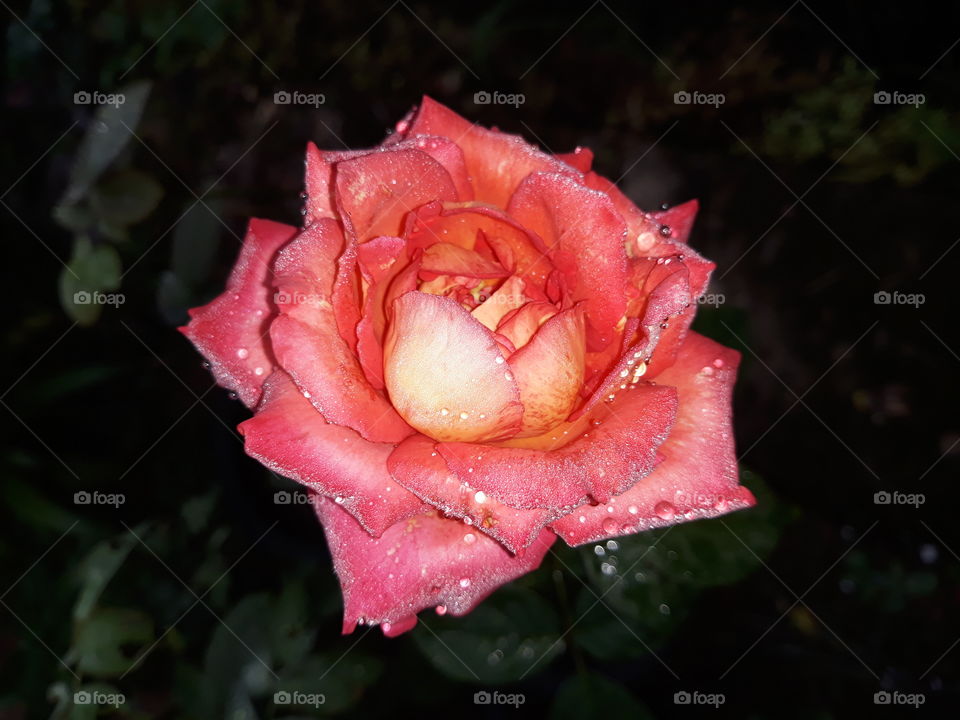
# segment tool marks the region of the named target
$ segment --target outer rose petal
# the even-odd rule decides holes
[[[340,161],[369,154],[369,150],[321,151],[313,142],[308,142],[305,161],[305,191],[307,195],[305,202],[304,227],[308,226],[317,220],[323,218],[335,219],[339,217],[334,196],[332,191],[334,186],[333,177],[335,164]]]
[[[601,404],[589,419],[583,418],[577,427],[578,437],[572,429],[569,436],[577,438],[558,449],[546,450],[452,442],[438,443],[437,449],[460,479],[501,502],[520,508],[572,508],[583,503],[588,495],[600,502],[623,491],[652,470],[656,462],[657,448],[665,440],[673,422],[676,409],[676,391],[669,387],[639,384],[619,394],[614,402]],[[562,431],[554,429],[558,437]]]
[[[653,213],[652,217],[660,224],[669,227],[672,231],[670,237],[674,240],[681,243],[687,243],[699,206],[698,201],[694,199],[672,207],[667,210]]]
[[[754,505],[755,501],[749,490],[739,485],[732,427],[731,396],[740,354],[695,333],[689,333],[675,365],[663,372],[657,382],[675,384],[679,394],[679,408],[676,422],[667,440],[658,450],[664,459],[652,473],[621,495],[611,498],[608,505],[584,506],[551,525],[572,546],[702,517],[711,517]]]
[[[379,235],[399,236],[407,213],[424,204],[435,200],[456,201],[457,193],[451,177],[444,167],[426,153],[415,149],[387,149],[338,163],[336,169],[336,190],[338,207],[349,235],[358,243]]]
[[[519,428],[522,409],[516,384],[491,333],[454,300],[416,291],[406,293],[393,302],[393,316],[384,345],[384,377],[392,403],[402,417],[415,428],[435,439],[491,440],[511,435]]]
[[[396,522],[425,510],[423,502],[392,480],[386,468],[386,461],[393,449],[393,445],[369,442],[349,428],[328,424],[303,396],[286,373],[278,370],[265,382],[263,398],[254,417],[242,423],[238,429],[244,435],[246,453],[274,471],[302,483],[315,492],[334,498],[371,534],[378,536]]]
[[[581,174],[563,162],[544,153],[517,136],[487,129],[472,123],[448,108],[425,96],[407,131],[407,136],[432,135],[447,137],[463,150],[467,169],[472,181],[476,200],[504,208],[515,189],[526,176],[534,172],[563,173],[578,179]]]
[[[523,408],[522,426],[518,436],[540,435],[565,420],[575,407],[584,378],[585,332],[582,308],[577,306],[556,315],[546,321],[526,344],[510,357],[509,365],[516,379]]]
[[[571,297],[574,301],[584,301],[588,328],[588,348],[599,351],[613,340],[614,328],[625,312],[628,271],[625,245],[626,226],[607,195],[588,188],[564,176],[536,173],[524,180],[511,198],[508,210],[510,215],[541,237],[549,250],[554,263],[563,271],[572,290]]]
[[[452,473],[444,460],[435,450],[435,442],[425,436],[417,434],[403,441],[389,457],[387,464],[391,474],[396,481],[446,515],[464,520],[469,525],[497,540],[513,553],[517,553],[531,544],[550,521],[559,517],[563,513],[540,509],[525,510],[513,508],[476,491]],[[463,532],[470,532],[469,526]]]
[[[219,384],[235,392],[247,407],[254,407],[259,399],[263,382],[276,362],[265,342],[269,316],[273,309],[268,280],[272,258],[277,251],[296,234],[297,228],[267,220],[252,219],[249,223],[243,245],[235,266],[227,282],[227,290],[208,304],[188,311],[192,321],[179,329],[211,363],[211,371]]]
[[[572,152],[559,154],[554,157],[573,167],[583,173],[590,172],[594,156],[593,152],[589,148],[577,146]]]
[[[314,495],[315,508],[323,526],[344,597],[344,634],[352,633],[357,624],[380,624],[386,635],[394,635],[415,626],[417,612],[432,606],[443,606],[448,613],[457,616],[466,614],[496,588],[537,568],[555,538],[552,532],[544,529],[524,554],[512,555],[494,540],[481,533],[472,533],[461,521],[445,519],[432,512],[396,523],[377,538],[370,537],[347,512],[328,499]],[[475,536],[472,542],[465,540],[468,534]]]

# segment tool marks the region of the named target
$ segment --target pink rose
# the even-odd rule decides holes
[[[327,152],[308,144],[304,228],[253,219],[225,293],[195,311],[183,332],[209,361],[218,383],[234,391],[256,414],[240,426],[249,455],[310,489],[345,595],[344,633],[361,623],[379,624],[388,636],[407,631],[425,607],[461,616],[501,585],[536,568],[558,535],[572,546],[747,507],[755,500],[739,483],[731,423],[731,394],[740,355],[688,329],[714,265],[685,245],[697,207],[695,200],[655,214],[639,210],[611,182],[592,172],[589,149],[552,157],[514,136],[474,125],[427,97],[380,146],[368,150]]]

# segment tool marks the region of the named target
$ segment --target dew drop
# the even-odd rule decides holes
[[[670,237],[672,233],[672,229],[666,225],[660,226],[660,234],[665,237]]]
[[[474,543],[476,540],[476,536],[472,533],[467,533],[464,537],[463,539],[465,543],[470,544]]]
[[[435,609],[436,613],[441,616],[446,614],[447,610],[446,606],[444,605],[438,605]]]
[[[474,496],[475,501],[479,504],[482,504],[486,502],[487,498],[486,494],[482,491],[478,491]]]
[[[235,392],[229,392],[228,394],[228,398],[232,400],[234,400],[238,399],[238,394]]]
[[[469,414],[465,412],[461,412],[458,417],[462,420],[466,420],[469,416]]]
[[[264,369],[261,367],[256,367],[254,370],[254,374],[258,376],[260,376],[264,374]]]
[[[450,411],[446,408],[441,408],[440,413],[443,416],[448,416]]]
[[[504,359],[502,356],[498,356],[495,361],[498,364],[502,364],[504,363]]]
[[[383,622],[381,626],[382,630],[385,635],[389,633],[392,627],[391,623],[387,622]]]
[[[720,358],[716,358],[713,362],[714,367],[718,368],[722,368],[724,365],[724,361]]]
[[[603,546],[601,545],[597,545],[594,547],[594,551],[597,556],[601,556],[601,557],[605,555],[605,550]]]
[[[471,582],[469,578],[464,578],[460,579],[459,583],[462,588],[466,588],[470,586]]]
[[[628,512],[635,515],[638,513],[638,509],[636,505],[632,505],[628,507]]]
[[[609,533],[616,533],[618,529],[618,525],[617,521],[612,518],[608,518],[604,520],[602,525],[604,532]]]
[[[205,369],[209,369],[211,367],[211,363],[207,361],[203,361],[200,366]]]
[[[309,197],[308,193],[304,191],[301,191],[299,195],[300,199],[304,201],[306,201]]]
[[[673,519],[677,512],[675,507],[670,502],[662,501],[655,506],[654,511],[656,515],[663,519],[668,520]]]

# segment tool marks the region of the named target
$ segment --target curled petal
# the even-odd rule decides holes
[[[511,435],[519,428],[522,409],[516,384],[491,333],[454,300],[415,291],[401,296],[393,304],[393,319],[389,326],[384,347],[385,382],[393,405],[407,422],[425,434],[436,439],[490,440]]]
[[[405,216],[419,206],[432,201],[456,201],[457,193],[451,177],[443,166],[426,153],[415,149],[388,149],[336,163],[336,196],[341,215],[349,236],[359,243],[379,235],[399,236],[403,228]]]
[[[246,453],[277,473],[301,483],[315,492],[333,498],[371,534],[377,537],[396,522],[425,510],[424,503],[393,480],[386,469],[387,458],[394,449],[390,444],[369,442],[349,428],[329,424],[304,397],[286,373],[278,370],[265,382],[263,397],[254,417],[242,423],[238,429],[244,437]]]
[[[512,553],[520,552],[535,541],[543,527],[560,516],[560,512],[541,509],[517,509],[501,503],[470,487],[451,472],[445,461],[435,449],[435,442],[425,436],[417,434],[401,442],[390,456],[387,463],[390,472],[396,481],[420,498],[438,509],[446,516],[458,518],[465,522],[464,532],[469,534],[472,528],[497,540]],[[465,536],[469,544],[476,538]]]
[[[494,446],[457,442],[442,442],[436,446],[452,471],[463,481],[502,502],[518,508],[572,508],[582,504],[588,495],[598,502],[623,491],[652,470],[656,462],[656,450],[668,435],[676,410],[676,392],[673,388],[642,384],[617,394],[612,402],[600,404],[591,414],[569,428],[565,437],[561,428],[552,430],[557,445],[564,444],[556,449]]]
[[[409,138],[419,135],[435,135],[449,138],[463,150],[468,173],[472,180],[476,200],[505,208],[514,190],[527,175],[534,172],[564,173],[577,179],[581,174],[564,162],[542,152],[518,136],[487,129],[474,124],[425,95],[420,106],[407,130]]]
[[[628,272],[625,244],[626,226],[607,195],[584,186],[565,176],[536,173],[524,180],[510,200],[508,212],[526,227],[537,233],[548,249],[555,265],[562,271],[571,290],[570,298],[575,301],[584,301],[588,326],[588,347],[593,351],[604,348],[613,341],[614,328],[625,313]]]
[[[219,385],[235,392],[247,407],[254,407],[259,399],[263,382],[275,364],[275,360],[265,341],[272,307],[272,292],[269,285],[271,263],[276,252],[296,234],[297,228],[266,220],[252,219],[249,225],[239,257],[227,283],[226,291],[208,304],[189,311],[191,321],[180,330],[210,363],[212,372]]]
[[[585,332],[582,308],[577,306],[556,315],[545,322],[525,345],[510,357],[509,364],[519,387],[523,413],[522,424],[518,437],[538,435],[559,424],[569,416],[577,401],[584,377],[585,343]]]
[[[671,232],[670,238],[680,243],[687,243],[699,207],[698,200],[691,200],[672,207],[666,210],[653,213],[652,217],[659,223],[670,228]]]
[[[590,172],[594,156],[593,152],[588,148],[578,146],[571,152],[556,155],[556,158],[571,166],[582,173]]]
[[[421,270],[442,275],[450,275],[474,278],[503,278],[510,274],[498,263],[484,257],[478,253],[447,242],[438,242],[427,248],[423,254]]]
[[[327,498],[314,495],[314,505],[323,526],[344,597],[344,634],[352,633],[357,624],[380,624],[385,634],[394,635],[415,625],[417,612],[438,605],[451,615],[464,615],[498,587],[537,568],[556,536],[544,529],[522,554],[512,555],[495,540],[481,533],[472,533],[461,521],[442,518],[435,513],[422,514],[396,523],[377,538],[372,537],[343,509]],[[466,541],[467,534],[474,534],[473,542]]]
[[[731,397],[740,354],[695,333],[690,332],[674,366],[663,372],[658,381],[676,386],[680,398],[677,419],[668,439],[658,449],[663,459],[653,472],[605,505],[582,507],[552,525],[558,534],[572,546],[703,517],[711,517],[754,505],[755,501],[749,490],[739,484],[732,429]]]
[[[524,293],[525,283],[519,276],[511,276],[488,298],[471,312],[474,318],[490,330],[496,330],[501,319],[508,313],[525,305],[529,301]]]

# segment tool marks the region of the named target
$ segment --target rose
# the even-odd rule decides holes
[[[729,403],[740,355],[688,329],[714,266],[686,246],[697,202],[654,213],[641,212],[611,182],[590,171],[592,155],[586,148],[561,156],[546,155],[517,137],[474,125],[426,97],[383,143],[372,150],[324,152],[308,144],[303,229],[253,219],[225,293],[193,312],[184,333],[208,359],[216,379],[256,412],[240,426],[248,455],[310,489],[343,588],[345,633],[360,623],[380,624],[388,636],[410,629],[423,608],[463,615],[495,588],[537,567],[557,535],[573,546],[750,506],[754,498],[737,480]]]

